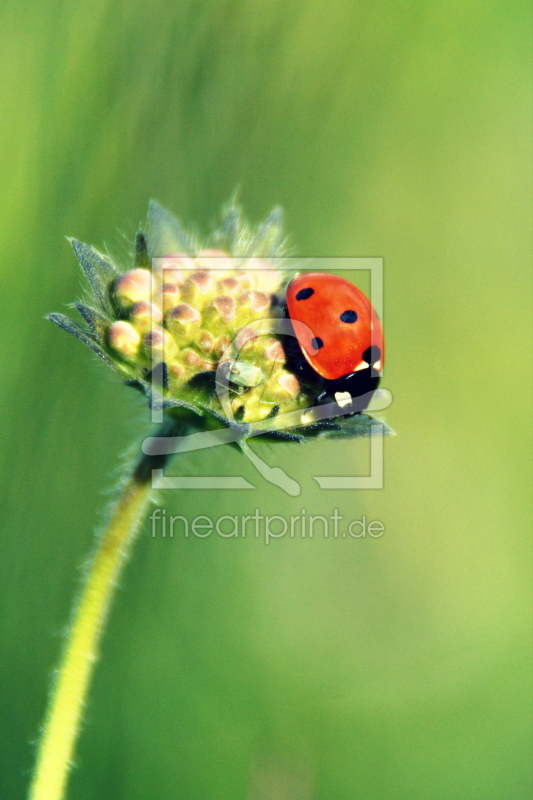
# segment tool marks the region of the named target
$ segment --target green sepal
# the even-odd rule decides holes
[[[99,340],[103,340],[110,322],[105,316],[98,311],[79,302],[73,304],[73,305],[88,324],[91,331]]]
[[[134,266],[138,268],[151,269],[151,262],[148,250],[147,241],[145,235],[142,231],[138,231],[135,241],[134,256]]]
[[[319,432],[320,437],[326,439],[344,439],[359,438],[374,435],[394,435],[394,431],[382,420],[374,417],[366,413],[355,413],[357,414],[348,415],[330,420],[337,425],[337,429],[324,430]]]
[[[67,332],[71,334],[92,350],[108,365],[113,367],[113,362],[99,345],[94,335],[89,331],[82,328],[75,322],[65,315],[57,313],[51,313],[46,318]]]
[[[393,435],[394,431],[381,420],[363,412],[349,415],[341,416],[284,429],[269,428],[264,426],[264,422],[251,425],[250,436],[259,437],[273,441],[293,441],[302,443],[308,440],[319,439],[343,439],[360,438],[372,435]]]
[[[109,293],[112,284],[118,275],[117,271],[110,259],[100,253],[94,248],[83,243],[75,239],[69,239],[71,244],[83,270],[90,284],[94,294],[101,308],[105,312],[111,311]]]

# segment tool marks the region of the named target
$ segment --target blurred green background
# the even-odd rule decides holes
[[[242,474],[259,488],[247,493],[162,492],[161,505],[176,515],[306,512],[382,521],[386,531],[381,539],[282,539],[267,546],[261,539],[152,539],[147,526],[126,569],[106,635],[69,791],[69,800],[309,800],[517,800],[530,797],[529,594],[529,504],[530,144],[529,8],[524,2],[280,2],[143,2],[7,1],[0,26],[1,287],[3,328],[0,375],[2,500],[0,797],[24,798],[50,681],[82,565],[118,469],[118,456],[145,432],[147,415],[141,401],[77,343],[42,318],[80,296],[80,272],[64,234],[124,255],[152,197],[206,230],[238,183],[248,215],[257,221],[279,202],[300,256],[384,256],[388,362],[385,383],[395,399],[385,417],[399,435],[386,441],[384,491],[318,491],[313,474],[365,473],[369,442],[253,446],[269,464],[282,464],[304,487],[296,500],[267,483],[229,446],[173,462],[172,474]]]

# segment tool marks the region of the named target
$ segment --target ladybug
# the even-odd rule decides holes
[[[343,408],[349,405],[351,411],[358,412],[366,408],[379,383],[384,354],[383,329],[369,298],[357,287],[345,279],[333,274],[319,273],[307,273],[296,276],[289,285],[286,293],[287,309],[299,347],[321,390],[316,399],[318,403],[330,398]],[[306,366],[300,357],[299,369],[304,370]]]

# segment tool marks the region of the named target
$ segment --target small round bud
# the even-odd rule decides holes
[[[181,364],[177,362],[173,362],[168,365],[168,370],[169,378],[177,380],[182,379],[186,376],[186,371],[185,367]]]
[[[259,291],[252,290],[244,293],[238,298],[239,307],[248,307],[253,315],[258,315],[264,313],[271,308],[271,296]]]
[[[141,301],[151,301],[152,293],[154,286],[154,276],[149,270],[141,268],[137,268],[124,273],[116,282],[114,292],[114,296],[120,306],[125,309],[129,309],[134,303]]]
[[[248,327],[243,327],[238,333],[235,338],[233,343],[236,350],[240,350],[247,347],[249,348],[254,340],[259,337],[259,333],[252,328]]]
[[[138,331],[128,322],[120,320],[114,322],[110,327],[108,333],[108,340],[110,345],[119,355],[128,360],[133,358],[137,355],[141,341],[141,337]]]
[[[288,399],[295,400],[300,391],[300,385],[298,379],[291,373],[281,370],[271,377],[265,384],[263,399],[268,402],[280,403],[281,404],[287,403]]]
[[[215,340],[213,336],[210,332],[205,330],[201,330],[196,341],[197,347],[205,353],[211,353],[213,350],[215,344]]]
[[[183,361],[187,366],[192,367],[197,367],[201,363],[202,359],[200,355],[195,351],[191,349],[186,349],[181,352],[181,357]]]
[[[219,358],[224,355],[224,354],[232,342],[230,336],[224,335],[216,339],[214,346],[214,354]]]
[[[234,299],[228,296],[217,296],[213,301],[213,305],[222,320],[227,323],[234,319],[236,312],[236,304]]]
[[[264,352],[265,358],[269,361],[275,362],[276,361],[285,361],[285,354],[284,349],[280,341],[274,340],[275,341],[270,340],[266,345]]]
[[[257,291],[252,291],[250,294],[250,308],[253,314],[257,314],[262,313],[266,311],[270,308],[271,302],[271,297],[263,292]]]
[[[294,400],[300,392],[300,385],[298,380],[295,375],[288,372],[284,372],[278,377],[277,382]]]
[[[240,282],[237,277],[226,277],[217,281],[217,291],[221,294],[233,296],[240,290]]]
[[[205,270],[201,270],[191,274],[185,282],[182,288],[182,292],[183,298],[189,302],[193,302],[205,295],[213,288],[213,279],[209,271]]]
[[[201,317],[199,311],[189,304],[181,303],[170,310],[166,316],[165,325],[180,346],[190,343],[193,339],[196,332],[200,324]]]
[[[142,343],[144,354],[153,362],[163,360],[171,360],[176,356],[178,349],[173,337],[166,331],[162,328],[156,327],[144,335]]]
[[[157,299],[165,315],[173,308],[179,304],[181,298],[180,295],[180,289],[176,283],[165,282],[161,287],[157,294]]]
[[[157,325],[162,322],[163,316],[160,308],[156,305],[147,301],[139,301],[132,306],[130,313],[130,320],[137,330],[144,334]]]

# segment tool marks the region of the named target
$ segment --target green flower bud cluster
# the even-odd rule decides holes
[[[279,339],[262,326],[261,333],[251,326],[259,320],[276,320],[283,314],[279,293],[283,293],[285,277],[266,260],[253,257],[238,260],[221,250],[205,249],[192,256],[182,254],[154,259],[152,269],[137,267],[120,275],[111,287],[111,302],[121,317],[109,325],[105,339],[111,355],[123,361],[125,371],[133,377],[145,377],[160,363],[165,363],[165,392],[168,396],[194,402],[196,391],[190,385],[199,374],[213,373],[213,386],[217,375],[229,384],[229,399],[234,416],[244,422],[258,422],[279,411],[286,412],[308,407],[311,399],[303,390],[298,380],[287,368],[284,349]],[[213,410],[223,410],[216,393],[208,403]]]
[[[191,412],[199,427],[237,426],[239,441],[253,434],[300,440],[305,436],[323,435],[332,438],[368,435],[375,422],[369,415],[338,416],[333,420],[315,413],[313,407],[318,386],[305,384],[291,368],[286,352],[291,323],[283,318],[288,274],[273,265],[283,263],[284,247],[280,209],[275,209],[263,224],[250,227],[234,202],[225,209],[222,226],[204,244],[187,232],[171,214],[152,201],[149,212],[149,236],[137,233],[132,262],[122,270],[107,256],[76,240],[70,240],[91,288],[91,301],[73,304],[88,326],[84,328],[63,314],[51,313],[48,318],[83,342],[148,398],[150,405],[191,421]]]

